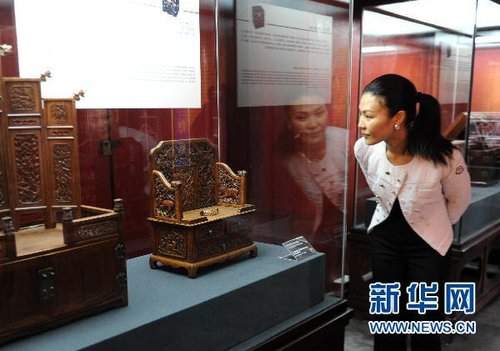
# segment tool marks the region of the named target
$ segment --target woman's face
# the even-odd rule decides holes
[[[390,139],[394,134],[394,130],[395,121],[391,117],[389,111],[381,97],[378,97],[370,93],[364,93],[360,99],[359,110],[359,118],[358,127],[365,140],[368,145],[372,145],[384,140]]]
[[[294,105],[290,107],[289,112],[288,122],[294,136],[304,144],[313,144],[322,143],[325,139],[325,131],[328,121],[328,112],[326,106],[323,104],[308,104],[306,105]]]

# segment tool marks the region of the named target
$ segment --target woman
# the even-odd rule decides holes
[[[301,194],[293,197],[297,200],[301,198],[298,211],[294,211],[292,218],[294,231],[299,235],[304,235],[318,251],[326,253],[327,286],[331,288],[334,280],[340,276],[342,244],[342,232],[343,214],[342,209],[345,180],[345,150],[346,134],[345,129],[328,126],[329,118],[328,108],[321,96],[303,96],[295,100],[293,104],[286,107],[286,122],[279,139],[280,161],[292,179],[295,186]]]
[[[404,314],[393,318],[416,320],[441,320],[443,315],[440,311],[429,311],[424,315],[405,310],[406,287],[412,282],[439,283],[439,291],[442,291],[445,257],[452,243],[452,224],[456,223],[469,205],[471,198],[470,178],[462,155],[452,144],[441,135],[441,116],[439,102],[430,95],[418,92],[409,80],[399,75],[389,74],[377,78],[367,85],[360,100],[358,126],[363,137],[354,144],[355,155],[370,188],[376,196],[377,206],[368,229],[373,242],[372,268],[374,282],[390,283],[401,282],[400,312]],[[406,334],[375,334],[374,350],[406,350]],[[412,350],[440,350],[440,339],[438,334],[413,334],[411,338]]]

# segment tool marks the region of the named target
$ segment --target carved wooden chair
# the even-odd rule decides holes
[[[252,227],[252,214],[255,210],[254,206],[246,203],[246,171],[233,172],[228,165],[217,161],[217,147],[205,139],[188,139],[173,141],[163,141],[150,151],[150,161],[151,211],[153,216],[149,219],[153,225],[153,253],[150,262],[153,269],[157,262],[187,269],[190,277],[195,277],[199,267],[225,260],[247,252],[254,256],[258,253],[251,239]]]

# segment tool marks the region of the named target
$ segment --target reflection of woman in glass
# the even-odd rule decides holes
[[[286,107],[287,117],[285,126],[279,138],[279,149],[281,161],[295,183],[303,194],[306,202],[299,204],[299,210],[293,214],[294,230],[301,231],[297,234],[304,235],[318,251],[324,252],[327,256],[327,269],[332,280],[338,277],[340,273],[343,217],[342,209],[345,179],[345,129],[328,126],[329,118],[328,107],[320,96],[305,96],[295,100],[294,104]]]

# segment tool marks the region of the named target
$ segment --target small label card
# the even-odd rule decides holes
[[[292,239],[282,243],[282,244],[290,253],[290,255],[284,256],[279,258],[294,260],[301,260],[305,258],[313,255],[317,252],[307,240],[303,236],[299,236],[299,237]]]

